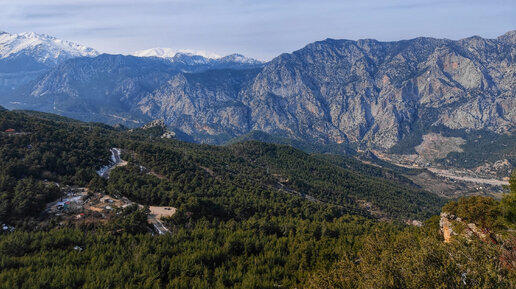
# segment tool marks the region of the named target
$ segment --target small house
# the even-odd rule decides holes
[[[5,132],[8,133],[14,133],[17,131],[15,129],[9,128],[10,129],[6,129]]]

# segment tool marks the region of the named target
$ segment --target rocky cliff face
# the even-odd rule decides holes
[[[246,84],[257,74],[258,70],[252,69],[250,70],[214,70],[193,74],[181,73],[170,79],[160,87],[139,101],[138,108],[141,112],[149,116],[163,118],[168,125],[186,134],[194,136],[198,134],[213,135],[226,134],[231,137],[249,132],[249,113],[250,107],[246,106],[239,98],[239,93]]]
[[[421,38],[407,41],[383,43],[372,40],[349,41],[343,40],[328,40],[311,44],[299,51],[278,57],[265,67],[243,94],[246,102],[254,108],[251,123],[255,123],[256,129],[270,130],[278,127],[290,135],[307,135],[335,142],[348,141],[365,143],[382,148],[389,148],[410,131],[412,125],[416,120],[426,117],[430,125],[442,124],[452,129],[487,129],[502,133],[512,131],[516,122],[516,69],[515,60],[516,52],[515,31],[494,40],[481,39],[477,37],[456,41]]]
[[[330,39],[313,43],[294,53],[280,55],[261,68],[196,71],[180,70],[170,67],[178,73],[173,73],[164,68],[154,69],[153,74],[164,70],[168,72],[148,83],[148,74],[142,74],[129,78],[120,76],[132,68],[122,67],[102,76],[103,81],[113,84],[104,87],[102,91],[112,99],[123,100],[125,106],[101,110],[105,114],[128,114],[135,118],[157,119],[162,118],[177,131],[191,136],[198,141],[218,142],[256,130],[297,139],[327,143],[351,143],[366,147],[388,149],[416,130],[425,130],[432,126],[442,126],[452,129],[490,130],[502,134],[514,134],[516,119],[516,30],[495,39],[473,37],[457,41],[442,39],[423,38],[394,42],[334,40]],[[57,94],[68,100],[76,98],[87,99],[92,94],[87,91],[79,91],[76,87],[98,87],[98,79],[86,78],[66,80],[90,66],[93,71],[99,69],[92,62],[65,71],[61,66],[59,73],[53,72],[27,90],[33,99],[54,99]],[[95,120],[95,115],[81,114],[82,119]]]

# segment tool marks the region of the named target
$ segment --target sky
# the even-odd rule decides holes
[[[205,50],[221,55],[238,53],[264,60],[269,60],[282,53],[295,51],[312,42],[328,38],[341,39],[356,39],[372,38],[384,41],[391,41],[426,36],[440,38],[458,39],[476,35],[489,38],[494,38],[510,30],[516,30],[516,0],[508,0],[320,0],[314,1],[300,0],[61,0],[0,0],[0,30],[11,33],[30,32],[43,33],[92,47],[102,52],[128,54],[135,51],[155,47],[169,47],[175,49],[186,49]]]

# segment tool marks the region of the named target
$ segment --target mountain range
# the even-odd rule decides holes
[[[240,54],[232,54],[223,57],[212,52],[183,49],[178,50],[167,48],[154,48],[150,49],[135,52],[131,55],[139,57],[158,57],[167,59],[173,62],[185,62],[191,65],[200,64],[211,64],[213,67],[218,69],[223,68],[229,68],[232,66],[223,66],[232,64],[235,67],[239,67],[235,64],[248,65],[259,65],[266,62],[251,58],[250,58]]]
[[[33,51],[45,50],[45,46],[36,46],[29,52],[1,55],[32,55],[27,67],[46,65],[43,73],[12,89],[4,91],[0,104],[10,108],[33,109],[56,113],[84,120],[137,126],[154,119],[161,119],[180,136],[194,141],[210,143],[223,143],[233,138],[255,131],[262,131],[272,135],[323,144],[333,143],[350,145],[359,148],[372,148],[387,150],[412,137],[438,131],[484,131],[501,135],[514,135],[516,119],[516,31],[511,31],[495,39],[486,39],[476,36],[455,41],[446,39],[420,38],[391,42],[384,42],[368,39],[355,41],[328,39],[310,44],[295,52],[282,54],[266,63],[239,55],[205,57],[191,52],[151,50],[134,54],[142,57],[103,54],[64,42],[66,47],[76,47],[76,54],[70,53],[56,56],[52,62]],[[2,57],[1,62],[14,56]]]
[[[516,288],[516,73],[516,30],[494,39],[475,37],[458,40],[423,38],[392,42],[326,39],[264,62],[236,54],[223,57],[202,51],[153,49],[126,55],[102,54],[90,48],[35,33],[0,34],[0,150],[0,288],[426,288]]]

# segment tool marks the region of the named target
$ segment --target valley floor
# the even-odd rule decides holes
[[[506,190],[505,188],[509,185],[508,178],[499,179],[493,174],[475,172],[471,170],[459,168],[447,167],[437,167],[430,164],[422,164],[414,160],[414,156],[410,155],[405,156],[385,154],[374,150],[375,155],[382,160],[400,167],[417,170],[421,171],[416,174],[406,174],[405,176],[412,180],[413,182],[429,191],[444,197],[453,198],[468,195],[489,195],[498,197]]]

